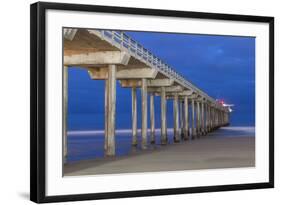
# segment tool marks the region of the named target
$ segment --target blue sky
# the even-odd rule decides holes
[[[255,38],[251,37],[240,37],[207,35],[175,34],[144,32],[125,32],[132,37],[153,53],[171,66],[180,74],[214,98],[224,99],[226,103],[235,104],[234,111],[231,115],[231,124],[234,126],[253,126],[255,123]],[[104,82],[90,79],[87,72],[83,69],[69,68],[69,94],[68,117],[68,130],[76,130],[104,129]],[[119,129],[131,129],[131,90],[127,88],[122,88],[117,82],[116,128]],[[156,127],[160,127],[160,99],[156,97],[155,104]],[[168,127],[173,127],[172,102],[168,101],[167,114],[167,119]],[[138,103],[138,125],[140,128],[141,114],[141,110],[140,103]],[[138,102],[140,102],[140,90],[137,91]]]

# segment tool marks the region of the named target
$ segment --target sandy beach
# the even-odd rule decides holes
[[[172,171],[185,170],[207,169],[224,168],[251,167],[255,166],[255,132],[254,127],[224,127],[198,139],[190,141],[183,141],[180,143],[175,143],[164,146],[152,146],[146,150],[142,150],[131,148],[131,153],[126,156],[122,156],[107,158],[101,158],[90,160],[83,160],[65,164],[64,169],[65,176],[88,175],[125,173],[146,172]]]

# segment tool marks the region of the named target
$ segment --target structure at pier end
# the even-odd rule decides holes
[[[167,138],[166,101],[170,99],[173,100],[174,132],[174,142],[179,142],[182,140],[193,140],[209,133],[218,128],[229,124],[229,109],[221,104],[184,78],[168,65],[123,32],[106,30],[83,29],[63,28],[64,40],[63,39],[64,56],[63,62],[64,66],[64,103],[63,144],[64,156],[67,157],[67,117],[68,87],[68,67],[79,67],[87,70],[91,79],[105,81],[104,97],[105,131],[105,139],[104,148],[106,156],[115,156],[115,134],[116,108],[116,81],[118,80],[123,88],[130,88],[132,95],[131,99],[132,105],[132,146],[137,146],[137,103],[141,103],[141,147],[146,150],[148,143],[155,143],[155,126],[154,97],[161,97],[161,144],[167,144]],[[141,90],[141,102],[137,102],[136,92],[137,88]],[[148,138],[148,117],[150,118],[150,132]],[[150,105],[150,115],[148,116],[148,97]]]

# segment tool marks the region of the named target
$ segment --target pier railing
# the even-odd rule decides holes
[[[129,53],[142,62],[156,69],[162,73],[176,81],[183,86],[191,89],[203,97],[207,100],[215,104],[217,104],[216,100],[207,95],[207,94],[187,80],[181,75],[178,73],[170,66],[147,49],[145,48],[139,43],[121,31],[111,30],[89,30],[99,36],[103,39],[109,42],[120,49],[128,51]]]

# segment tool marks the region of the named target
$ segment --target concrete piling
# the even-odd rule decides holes
[[[137,100],[136,91],[136,87],[134,87],[136,86],[132,87],[132,144],[133,146],[137,146]]]
[[[166,96],[165,87],[161,87],[161,144],[167,144],[167,133],[166,116]]]
[[[188,98],[186,95],[184,98],[184,140],[188,140],[189,138],[189,111]]]
[[[196,122],[197,136],[198,137],[202,136],[201,135],[201,127],[200,112],[200,103],[201,102],[197,101],[197,107],[196,105],[197,109],[197,116],[196,120],[197,118]]]
[[[185,124],[184,117],[184,105],[182,99],[180,99],[179,102],[179,117],[180,129],[179,134],[180,132],[180,138],[183,139],[184,139],[184,122]]]
[[[151,94],[150,97],[150,140],[151,144],[154,144],[155,142],[155,118],[154,103],[154,94]]]
[[[174,110],[173,108],[174,114],[174,142],[179,142],[180,140],[179,125],[179,107],[178,96],[177,92],[174,96],[173,106]]]
[[[141,131],[142,141],[142,148],[145,149],[147,148],[147,79],[142,79],[141,91],[142,99],[142,127]]]
[[[205,135],[205,113],[204,106],[204,102],[201,102],[201,131],[202,135]]]
[[[68,66],[64,66],[63,71],[63,106],[64,104],[63,109],[63,150],[64,162],[66,162],[67,155],[68,151],[67,146],[67,119],[68,101]]]
[[[196,135],[197,135],[195,125],[195,102],[193,98],[191,102],[192,102],[192,139],[195,139]]]
[[[106,155],[109,156],[114,156],[115,154],[115,125],[116,105],[116,65],[113,64],[108,66],[108,76],[107,103],[107,129],[107,144]]]

